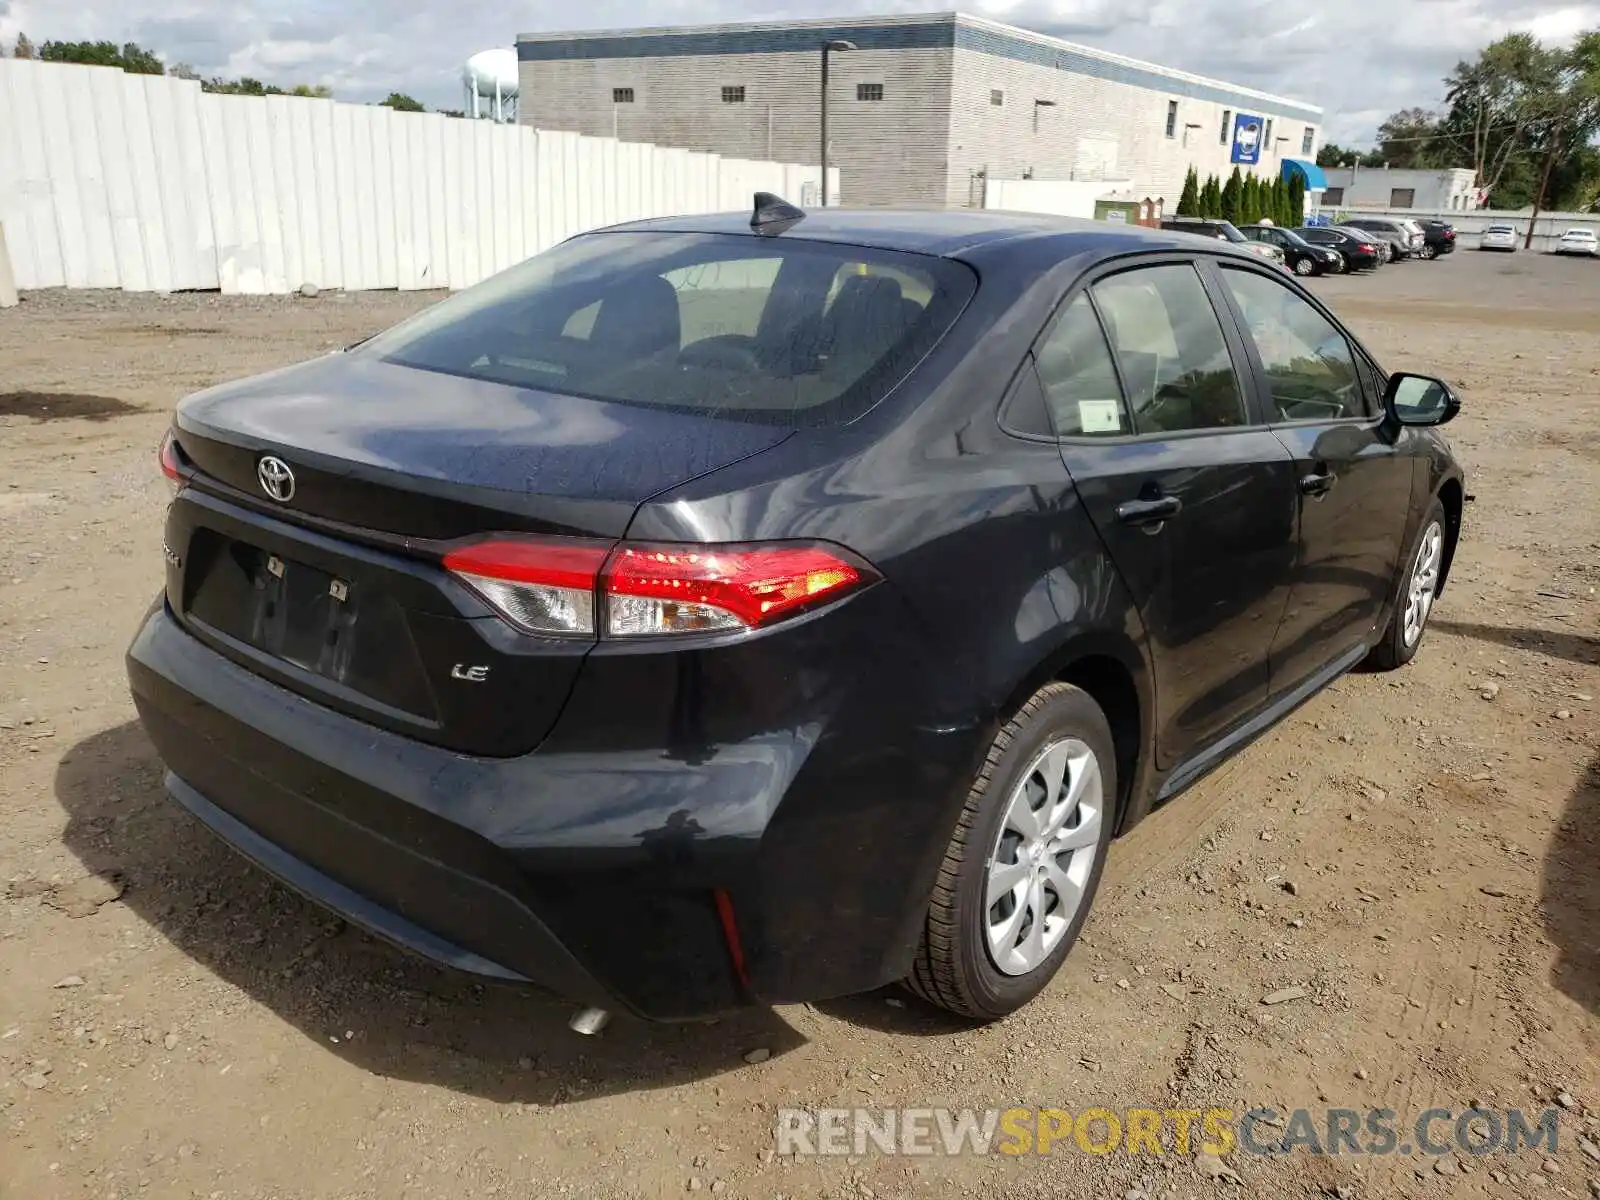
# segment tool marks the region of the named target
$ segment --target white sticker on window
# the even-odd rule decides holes
[[[1081,400],[1077,402],[1080,428],[1085,433],[1096,433],[1119,432],[1122,427],[1120,402],[1115,400]]]

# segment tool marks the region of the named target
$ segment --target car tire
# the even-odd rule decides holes
[[[1437,251],[1432,245],[1425,245],[1420,252],[1421,256],[1424,260],[1434,260],[1437,256]]]
[[[1397,591],[1389,625],[1369,656],[1368,662],[1377,670],[1392,670],[1409,663],[1420,647],[1432,609],[1443,567],[1448,535],[1445,513],[1441,501],[1435,498],[1426,514],[1406,560],[1405,571]]]
[[[970,788],[935,883],[913,969],[904,984],[923,1000],[960,1016],[981,1021],[997,1021],[1025,1005],[1046,986],[1070,951],[1088,914],[1104,865],[1116,816],[1117,772],[1112,732],[1103,711],[1085,691],[1066,683],[1052,683],[1038,690],[997,733]],[[1060,786],[1052,791],[1050,777],[1054,766],[1061,766]]]
[[[1315,265],[1310,258],[1302,257],[1295,262],[1292,269],[1295,275],[1302,277],[1307,277],[1312,275],[1315,271]]]

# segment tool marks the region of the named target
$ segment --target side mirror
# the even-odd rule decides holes
[[[1460,409],[1460,400],[1454,391],[1446,382],[1437,378],[1402,372],[1390,376],[1385,396],[1385,409],[1398,424],[1409,426],[1432,426],[1444,424],[1455,417]]]

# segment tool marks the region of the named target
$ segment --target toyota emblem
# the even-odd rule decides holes
[[[259,459],[257,473],[259,482],[266,495],[278,502],[285,503],[293,498],[296,488],[295,476],[287,463],[274,455],[266,455]]]

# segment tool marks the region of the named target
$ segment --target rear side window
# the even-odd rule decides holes
[[[1141,434],[1232,427],[1247,424],[1243,396],[1218,317],[1195,269],[1185,263],[1144,268],[1116,275],[1095,284],[1093,293],[1113,349],[1136,431]]]
[[[1064,437],[1123,436],[1131,432],[1115,367],[1102,328],[1086,293],[1080,293],[1069,305],[1041,343],[1036,356],[1037,369],[1057,435]]]
[[[1367,411],[1352,349],[1342,332],[1311,305],[1285,285],[1252,272],[1225,267],[1221,274],[1242,316],[1247,334],[1255,346],[1271,391],[1275,416],[1281,421],[1321,421],[1366,417]]]
[[[785,238],[660,232],[614,232],[578,237],[437,305],[364,344],[355,353],[406,366],[503,384],[758,422],[798,426],[831,425],[857,417],[887,395],[947,331],[977,287],[972,270],[950,259]]]

